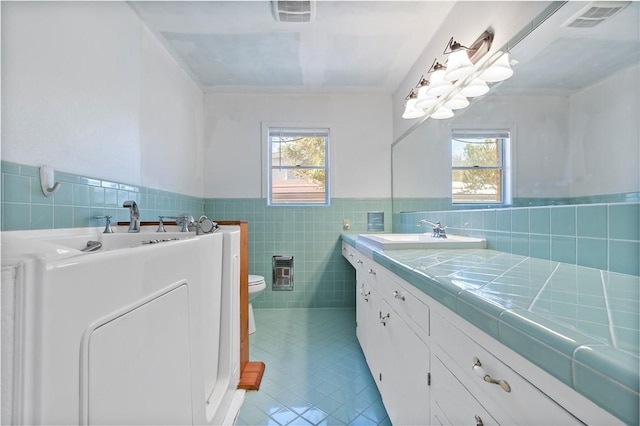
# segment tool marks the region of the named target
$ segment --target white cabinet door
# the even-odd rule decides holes
[[[377,315],[377,311],[372,300],[373,296],[371,290],[371,286],[365,281],[361,279],[357,279],[356,292],[356,334],[361,347],[366,357],[370,349],[371,334],[375,331]]]
[[[381,310],[379,321],[380,337],[376,349],[382,352],[382,359],[378,379],[384,403],[392,423],[399,425],[427,425],[429,420],[430,392],[428,377],[430,366],[430,357],[429,348],[396,312],[383,300],[380,304]]]
[[[433,356],[431,367],[431,377],[433,388],[432,395],[432,417],[429,424],[434,425],[469,425],[486,426],[498,424],[484,408],[467,390],[445,366],[443,362],[436,356]]]

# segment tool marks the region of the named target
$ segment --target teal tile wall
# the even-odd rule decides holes
[[[633,275],[640,275],[640,201],[638,194],[613,194],[606,203],[589,203],[590,199],[585,197],[562,201],[555,199],[553,206],[511,207],[486,209],[481,211],[444,209],[435,211],[399,211],[394,207],[393,232],[425,232],[424,228],[417,227],[418,220],[442,221],[451,233],[485,238],[489,248],[521,255],[547,259]],[[441,199],[430,204],[426,201],[423,205],[443,204]],[[608,200],[604,195],[594,198],[600,201]],[[532,204],[521,200],[513,204]],[[574,202],[585,202],[586,204],[571,204]]]
[[[265,199],[206,199],[205,204],[205,215],[216,220],[247,220],[249,224],[249,243],[250,273],[264,276],[267,284],[267,289],[253,301],[254,308],[287,308],[350,307],[355,305],[355,272],[342,256],[340,235],[343,231],[343,219],[350,219],[350,232],[366,232],[368,211],[384,211],[385,231],[391,231],[391,199],[333,199],[330,206],[268,206]],[[272,259],[273,255],[292,255],[294,259],[294,291],[272,291]]]
[[[199,216],[204,213],[204,201],[200,198],[84,176],[56,171],[55,180],[61,183],[60,188],[54,195],[47,197],[42,193],[39,176],[39,168],[1,161],[1,200],[0,229],[4,231],[17,230],[101,226],[105,223],[103,219],[93,219],[94,216],[111,215],[113,223],[129,220],[128,209],[122,208],[122,203],[127,200],[135,200],[138,204],[142,221],[157,221],[159,215],[175,215],[186,213]]]
[[[330,206],[305,207],[293,206],[279,207],[267,206],[264,199],[206,199],[57,171],[55,177],[61,184],[60,190],[52,196],[46,198],[40,189],[39,168],[1,161],[1,197],[0,230],[18,230],[102,226],[103,220],[91,219],[98,215],[112,215],[115,221],[129,221],[128,210],[121,207],[124,201],[131,199],[138,203],[142,221],[156,221],[159,215],[175,215],[187,213],[197,216],[204,214],[216,220],[248,220],[250,230],[250,273],[264,275],[269,287],[254,303],[254,307],[284,308],[289,307],[354,307],[355,293],[354,287],[355,275],[353,269],[342,256],[340,235],[343,231],[343,220],[349,218],[352,232],[366,232],[368,211],[384,211],[385,231],[391,231],[391,199],[332,199]],[[294,255],[294,291],[271,291],[271,261],[273,255]]]

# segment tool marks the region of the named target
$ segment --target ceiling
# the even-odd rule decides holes
[[[640,62],[640,2],[636,1],[631,2],[621,11],[591,28],[573,28],[566,25],[595,3],[584,2],[580,1],[567,3],[543,23],[532,33],[510,50],[511,56],[519,62],[514,66],[514,76],[500,84],[491,91],[498,94],[558,95],[567,95],[593,85],[619,70],[627,68]]]
[[[135,1],[129,3],[147,26],[165,46],[188,73],[205,91],[234,92],[370,92],[392,94],[411,68],[454,5],[455,1],[316,1],[315,21],[308,23],[277,22],[272,12],[270,0],[255,1]]]

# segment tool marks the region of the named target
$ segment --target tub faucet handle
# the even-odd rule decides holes
[[[163,219],[168,218],[165,216],[159,216],[159,222],[158,227],[156,231],[157,232],[166,232],[166,230],[164,227]]]
[[[104,233],[114,233],[114,232],[111,226],[111,220],[112,216],[110,215],[101,215],[99,216],[94,216],[94,219],[105,219],[105,228],[103,232]]]

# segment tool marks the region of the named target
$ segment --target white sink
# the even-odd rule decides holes
[[[447,238],[436,238],[431,236],[431,234],[360,234],[358,239],[363,239],[366,243],[375,248],[384,250],[405,249],[430,249],[434,248],[439,249],[479,249],[486,248],[486,240],[478,238],[454,235],[447,235]]]

